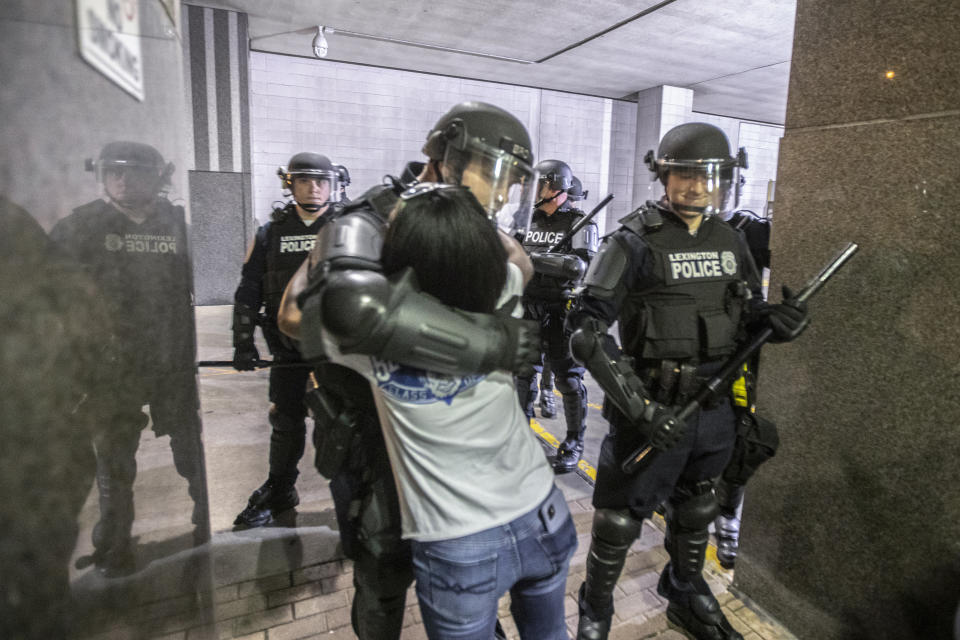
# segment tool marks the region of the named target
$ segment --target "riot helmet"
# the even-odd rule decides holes
[[[329,203],[339,201],[339,174],[336,168],[327,157],[321,154],[310,152],[301,152],[292,156],[286,167],[280,167],[277,172],[284,190],[289,192],[297,203],[303,210],[314,213],[320,210]],[[312,182],[303,187],[297,187],[297,178],[306,178]]]
[[[723,214],[731,208],[736,208],[736,195],[740,169],[747,167],[747,156],[743,147],[738,150],[736,157],[731,156],[727,137],[719,127],[704,123],[688,123],[673,128],[663,137],[655,156],[653,150],[648,151],[644,159],[649,169],[656,174],[667,189],[666,198],[671,208],[679,214],[689,216]]]
[[[524,232],[529,225],[536,182],[530,139],[525,127],[516,117],[496,106],[480,102],[466,102],[456,105],[440,118],[428,134],[423,151],[432,161],[439,163],[440,178],[445,182],[469,187],[488,215],[500,228],[509,233]]]
[[[573,175],[572,171],[568,165],[560,160],[542,160],[536,166],[539,176],[539,180],[541,184],[547,184],[551,190],[558,191],[565,191],[571,187],[573,183]]]
[[[567,189],[568,197],[568,201],[575,202],[585,201],[588,197],[589,190],[583,190],[581,181],[576,176],[572,176],[572,185]]]
[[[333,166],[337,173],[340,187],[343,188],[350,185],[351,183],[350,175],[348,169],[344,165],[337,163],[333,163]]]
[[[169,182],[175,166],[171,163],[166,163],[158,150],[151,145],[129,141],[113,141],[103,147],[97,160],[86,159],[86,170],[95,172],[98,181],[102,184],[107,195],[112,201],[125,208],[136,208],[151,203]]]

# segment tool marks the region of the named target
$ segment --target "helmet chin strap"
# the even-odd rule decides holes
[[[539,209],[543,205],[554,200],[564,192],[562,190],[550,197],[541,199],[534,204],[534,209]]]
[[[296,204],[304,210],[310,213],[316,213],[321,209],[328,204],[328,201],[320,204],[314,203],[303,203],[297,202]]]
[[[684,212],[699,215],[712,215],[717,212],[712,205],[705,206],[683,205],[667,200],[671,208],[678,212]]]

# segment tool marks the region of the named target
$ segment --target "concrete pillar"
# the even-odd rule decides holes
[[[656,181],[644,163],[644,156],[649,149],[656,150],[663,135],[670,129],[685,122],[691,121],[693,98],[693,90],[662,85],[638,92],[638,99],[634,175],[634,181],[632,195],[632,209],[642,205],[646,200],[659,198],[662,194],[662,188]]]
[[[767,347],[761,369],[760,409],[780,426],[781,452],[759,472],[748,488],[736,585],[803,639],[864,638],[949,638],[960,589],[960,445],[958,387],[960,380],[960,233],[956,218],[960,192],[960,95],[960,5],[929,0],[915,2],[799,0],[786,123],[779,162],[771,298],[779,299],[779,282],[800,285],[848,240],[861,244],[860,254],[811,304],[812,326],[795,344]]]

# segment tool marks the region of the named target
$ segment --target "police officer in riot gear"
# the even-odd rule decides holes
[[[806,308],[794,302],[768,306],[760,297],[756,269],[741,235],[717,215],[726,211],[738,169],[746,165],[743,151],[732,157],[724,133],[710,124],[692,123],[674,128],[665,135],[656,154],[647,153],[648,165],[664,185],[666,194],[660,202],[650,202],[625,218],[622,227],[606,238],[585,279],[585,289],[569,321],[572,329],[571,350],[606,391],[604,413],[611,426],[602,446],[594,499],[595,513],[585,582],[580,590],[578,640],[599,640],[608,636],[613,610],[613,591],[632,541],[640,534],[642,520],[666,501],[667,533],[665,543],[670,559],[658,582],[658,593],[668,599],[668,618],[702,640],[742,639],[726,619],[701,574],[710,524],[718,510],[712,486],[728,462],[735,437],[735,420],[728,396],[714,398],[682,424],[673,412],[698,390],[700,381],[716,372],[747,335],[770,325],[779,341],[792,340],[806,327]],[[660,452],[648,467],[631,476],[622,471],[621,462],[645,442]],[[621,349],[607,333],[607,326],[619,320]]]
[[[191,518],[197,544],[209,537],[207,501],[195,365],[195,330],[192,297],[192,274],[187,245],[187,230],[183,208],[173,204],[163,195],[174,169],[153,146],[137,142],[118,141],[105,144],[97,160],[87,160],[87,170],[95,171],[105,196],[78,208],[52,228],[51,237],[62,250],[88,271],[110,318],[111,343],[102,365],[110,380],[102,386],[108,391],[92,393],[86,404],[102,419],[94,435],[100,515],[93,532],[93,563],[107,577],[126,575],[136,570],[131,531],[135,516],[133,490],[137,469],[136,455],[142,430],[149,422],[141,407],[148,405],[153,430],[158,436],[169,435],[175,469],[186,481],[194,506]]]
[[[534,263],[535,275],[524,291],[524,317],[541,323],[544,357],[548,362],[562,399],[567,433],[558,450],[554,469],[564,472],[575,468],[582,454],[586,426],[587,394],[583,381],[584,369],[571,359],[564,323],[576,287],[596,251],[599,240],[598,227],[591,222],[555,252],[548,253],[549,249],[564,237],[585,214],[570,205],[568,191],[573,185],[573,173],[567,164],[558,160],[545,160],[538,164],[539,181],[537,206],[522,244]],[[517,382],[520,405],[528,417],[532,418],[537,389],[535,376],[519,376]]]
[[[389,640],[400,636],[406,592],[413,579],[409,545],[401,539],[399,504],[369,383],[357,373],[324,360],[320,326],[336,335],[344,353],[363,353],[441,373],[483,373],[498,369],[516,370],[536,361],[538,341],[534,325],[507,316],[457,312],[418,292],[409,277],[390,282],[379,271],[380,250],[386,222],[401,193],[417,177],[423,181],[441,181],[468,186],[492,219],[512,234],[527,228],[535,180],[529,136],[521,123],[509,113],[487,103],[467,102],[455,106],[432,127],[423,149],[429,161],[421,166],[408,165],[403,177],[372,188],[348,205],[318,236],[317,245],[288,287],[280,316],[281,329],[300,340],[302,354],[316,364],[309,401],[318,417],[314,434],[318,470],[330,480],[344,551],[354,563],[353,629],[361,639]],[[522,248],[505,233],[500,236],[513,259],[525,259]]]
[[[253,492],[246,506],[233,523],[239,527],[258,527],[273,522],[278,514],[296,506],[300,502],[295,483],[298,473],[297,466],[305,447],[305,419],[307,410],[304,400],[309,372],[308,365],[294,366],[302,362],[297,346],[277,329],[277,315],[285,287],[314,245],[317,232],[329,218],[339,192],[339,173],[325,155],[302,151],[291,158],[286,168],[278,171],[283,189],[293,197],[286,206],[274,210],[270,220],[259,228],[248,252],[235,298],[233,330],[234,334],[234,367],[241,371],[254,369],[260,359],[254,343],[254,328],[259,323],[276,365],[270,371],[269,395],[271,403],[269,421],[272,427],[269,456],[269,475],[267,481]],[[265,316],[259,317],[261,307],[265,308]]]
[[[728,569],[734,568],[739,548],[741,517],[746,482],[760,464],[775,452],[777,444],[776,428],[772,423],[756,416],[755,408],[756,382],[760,357],[754,357],[745,367],[745,372],[734,388],[742,389],[741,393],[734,393],[733,402],[737,417],[739,434],[732,459],[717,482],[715,489],[719,511],[714,523],[717,545],[717,558],[721,565]],[[771,257],[769,246],[771,227],[769,218],[760,218],[752,211],[740,209],[732,213],[727,222],[736,229],[742,231],[755,264],[764,282],[770,269]]]

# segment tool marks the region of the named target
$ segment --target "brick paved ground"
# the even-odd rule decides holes
[[[71,576],[88,618],[75,637],[109,640],[239,638],[245,640],[354,639],[350,626],[350,604],[353,595],[351,563],[341,555],[328,485],[312,468],[313,450],[309,439],[297,485],[302,500],[298,510],[277,527],[232,532],[232,521],[251,491],[266,477],[266,455],[270,431],[266,421],[267,371],[238,374],[230,369],[206,369],[200,373],[213,540],[200,548],[191,548],[189,516],[191,507],[185,484],[174,471],[167,441],[145,429],[138,454],[137,501],[137,573],[125,579],[105,580],[80,562],[90,552],[89,531],[97,516],[95,487],[81,516],[81,531]],[[664,600],[656,594],[656,583],[667,558],[663,545],[662,520],[644,523],[642,537],[633,545],[615,595],[616,612],[610,640],[679,639],[687,637],[667,623]],[[579,533],[579,547],[571,563],[566,606],[568,630],[573,637],[577,621],[576,594],[583,579],[593,513],[588,465],[583,473],[558,476],[557,481],[567,498]],[[728,590],[733,573],[720,569],[710,548],[705,576],[733,625],[749,640],[794,639],[793,635]],[[202,359],[230,358],[229,307],[198,308],[198,333]],[[595,460],[606,427],[598,411],[602,394],[590,378],[586,380],[591,400],[584,460]],[[412,588],[409,595],[403,640],[426,638]],[[541,438],[554,443],[563,436],[562,418],[534,422]],[[500,617],[511,639],[518,638],[506,596],[501,602]]]

